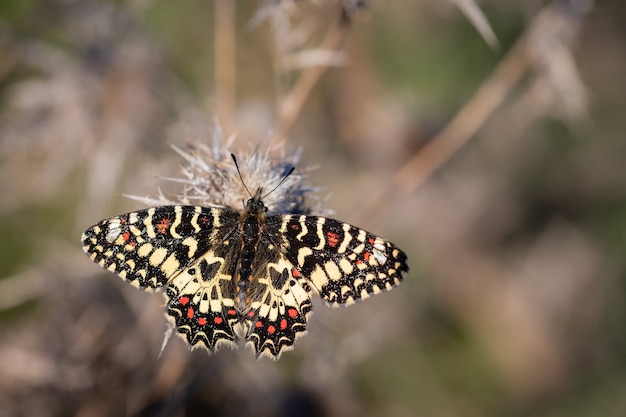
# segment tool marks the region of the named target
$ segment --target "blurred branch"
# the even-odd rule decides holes
[[[295,84],[283,99],[279,105],[279,114],[275,133],[271,140],[271,144],[279,143],[285,140],[295,122],[311,92],[328,67],[328,62],[323,64],[318,62],[317,64],[309,66],[300,76]],[[348,34],[350,19],[344,13],[329,29],[321,45],[316,51],[328,51],[329,56],[335,57],[338,55],[332,53],[340,50]]]
[[[0,56],[2,56],[2,59],[0,59],[0,81],[4,79],[13,69],[18,64],[19,60],[18,55],[13,49],[13,48],[0,40]]]
[[[372,193],[369,200],[361,211],[362,219],[367,219],[371,222],[373,218],[383,215],[389,207],[389,202],[399,195],[409,195],[425,183],[435,171],[445,163],[473,137],[495,111],[501,106],[531,68],[535,65],[545,63],[553,50],[570,41],[573,24],[577,22],[566,8],[557,5],[544,8],[535,18],[531,25],[494,69],[493,73],[447,125],[397,172],[388,186]]]
[[[215,105],[217,118],[227,132],[233,130],[235,122],[236,87],[236,3],[231,0],[215,0]]]
[[[461,10],[487,43],[493,50],[499,50],[500,45],[496,36],[488,21],[474,0],[451,0]]]

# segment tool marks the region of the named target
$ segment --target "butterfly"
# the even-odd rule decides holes
[[[154,207],[124,214],[103,220],[85,231],[82,236],[82,247],[91,260],[138,288],[151,291],[160,290],[166,295],[166,315],[181,336],[193,347],[203,347],[212,352],[222,345],[236,346],[242,337],[258,356],[268,356],[277,360],[283,351],[292,349],[295,340],[306,332],[308,318],[312,310],[311,293],[317,293],[330,306],[348,305],[378,293],[390,290],[401,282],[408,270],[406,254],[390,242],[347,223],[325,217],[300,214],[268,214],[260,187],[240,211],[227,208],[180,205]],[[237,325],[243,325],[243,331],[236,332]]]

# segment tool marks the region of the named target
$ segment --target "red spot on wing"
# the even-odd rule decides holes
[[[184,306],[188,304],[190,302],[190,298],[186,296],[181,296],[178,301],[179,301],[180,304]]]
[[[255,313],[254,311],[250,311],[247,315],[251,318],[254,317]]]
[[[267,329],[268,333],[273,334],[277,331],[276,330],[275,326],[271,325],[269,325]]]
[[[371,245],[372,244],[375,242],[375,239],[373,238],[369,238],[368,241]]]
[[[294,318],[298,315],[298,313],[296,309],[292,308],[289,308],[287,312],[289,316],[289,317]]]
[[[137,243],[135,242],[137,241],[131,240],[132,236],[130,232],[128,231],[124,231],[126,232],[123,232],[122,236],[125,242],[126,242],[132,246],[135,247]]]
[[[284,318],[283,318],[280,323],[280,328],[281,330],[285,330],[287,327],[287,320]]]
[[[296,224],[292,224],[290,225],[291,229],[295,230],[299,230],[300,228],[300,226]]]
[[[339,235],[336,233],[332,232],[328,231],[330,232],[327,232],[327,240],[328,246],[332,247],[336,247],[339,241]]]
[[[189,307],[186,314],[189,319],[193,318],[193,317],[195,313],[193,308],[191,307]]]
[[[199,317],[201,318],[198,318],[198,324],[202,326],[206,325],[207,323],[207,319],[203,317]]]
[[[260,328],[264,326],[263,325],[262,320],[261,322],[260,320],[256,322],[255,326],[256,328]]]
[[[369,262],[370,256],[370,252],[365,252],[364,255],[363,255],[366,262]]]
[[[120,220],[120,224],[125,225],[127,222],[127,220],[123,218],[121,219]]]
[[[235,314],[236,316],[236,310],[232,309],[228,309],[230,310],[227,310],[227,314],[230,315],[234,316]]]
[[[214,323],[218,325],[222,323],[223,321],[222,317],[216,316],[216,318],[215,316],[213,320],[214,322]]]
[[[294,268],[293,270],[292,268],[292,276],[295,278],[299,277],[300,275],[299,271]]]
[[[172,222],[172,219],[168,218],[164,218],[157,221],[155,227],[158,233],[163,234],[167,234],[170,226]]]
[[[360,264],[363,262],[359,259],[357,259],[356,262],[356,264]]]

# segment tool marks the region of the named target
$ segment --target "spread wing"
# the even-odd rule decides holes
[[[301,215],[278,215],[268,218],[266,229],[275,230],[281,253],[293,266],[296,272],[306,278],[316,292],[330,305],[348,305],[377,293],[389,290],[400,283],[409,269],[406,254],[390,242],[349,224],[329,218]]]
[[[164,206],[133,212],[104,220],[85,231],[82,237],[83,248],[92,260],[104,268],[115,273],[135,287],[148,290],[165,288],[165,294],[168,298],[167,314],[183,338],[192,346],[203,345],[210,350],[221,344],[234,344],[235,336],[233,325],[239,320],[232,296],[234,290],[231,269],[234,263],[236,239],[229,239],[230,235],[237,232],[237,214],[224,209],[187,206]]]
[[[254,286],[255,290],[251,298],[250,311],[243,317],[247,331],[246,337],[247,345],[251,345],[257,356],[267,356],[274,359],[278,359],[282,352],[292,349],[296,339],[306,333],[307,320],[312,308],[310,294],[310,286],[302,278],[292,265],[266,237],[262,237],[257,255],[253,274],[257,279]]]
[[[222,244],[210,249],[197,260],[174,278],[166,289],[166,294],[169,300],[167,308],[167,316],[172,321],[181,337],[193,347],[202,346],[211,351],[223,344],[232,347],[236,347],[236,336],[233,326],[239,322],[239,314],[234,305],[233,295],[235,290],[233,277],[228,272],[229,256],[234,252],[228,249],[228,244]]]
[[[91,259],[103,268],[116,274],[134,286],[142,289],[151,290],[162,288],[210,249],[214,240],[212,236],[221,230],[220,226],[235,214],[224,209],[187,206],[163,206],[133,212],[106,219],[86,230],[81,237],[83,249]]]

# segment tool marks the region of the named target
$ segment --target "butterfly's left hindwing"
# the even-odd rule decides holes
[[[116,274],[138,288],[153,290],[167,285],[168,281],[209,250],[212,234],[220,225],[225,215],[236,216],[236,214],[215,208],[208,208],[188,206],[163,206],[133,212],[104,220],[85,231],[82,236],[83,249],[91,259],[102,267]]]

